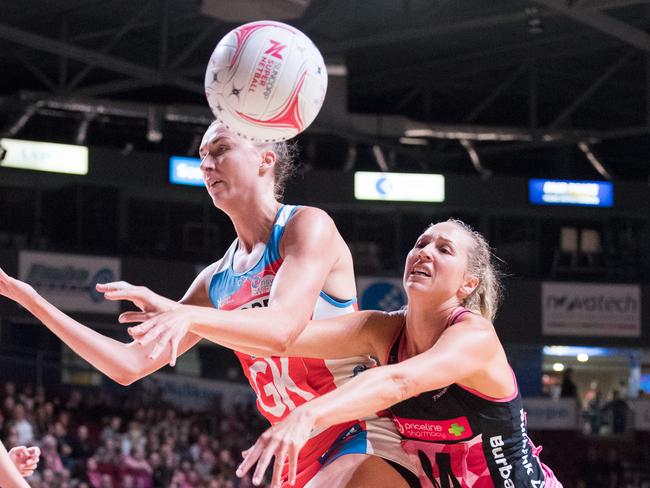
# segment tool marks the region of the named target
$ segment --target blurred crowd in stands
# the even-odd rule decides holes
[[[18,445],[39,445],[42,452],[38,470],[28,481],[33,488],[244,488],[252,486],[249,478],[239,479],[234,474],[243,450],[251,446],[266,424],[253,407],[242,407],[231,413],[221,412],[218,405],[206,412],[183,413],[159,403],[154,406],[133,405],[128,397],[118,398],[96,391],[81,393],[78,389],[55,395],[41,387],[26,386],[18,388],[12,383],[5,383],[0,394],[0,435],[8,448]]]
[[[234,474],[243,450],[249,447],[267,423],[251,406],[242,406],[231,412],[223,412],[217,404],[207,412],[184,413],[156,401],[154,405],[135,404],[131,396],[111,394],[94,389],[82,392],[74,389],[54,393],[41,387],[17,387],[12,383],[5,383],[0,391],[0,435],[8,448],[18,445],[39,445],[42,453],[38,471],[28,481],[33,488],[247,488],[252,486],[249,477],[239,480]],[[565,488],[650,488],[650,435],[643,433],[606,437],[576,432],[545,431],[531,433],[535,443],[544,446],[543,459],[555,471]]]

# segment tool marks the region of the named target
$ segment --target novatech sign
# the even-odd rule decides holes
[[[542,286],[542,330],[545,335],[597,336],[640,337],[641,329],[641,300],[640,287],[636,285],[569,283],[544,282]]]
[[[117,313],[120,309],[119,303],[106,300],[95,289],[96,282],[102,283],[119,280],[121,273],[121,264],[119,259],[107,257],[97,257],[63,254],[23,251],[19,255],[19,278],[28,283],[46,299],[62,310],[98,313]]]

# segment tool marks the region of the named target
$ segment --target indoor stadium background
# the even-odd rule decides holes
[[[27,281],[76,319],[120,340],[129,339],[116,317],[123,308],[93,293],[94,282],[122,279],[178,300],[201,268],[219,258],[235,237],[230,220],[214,207],[196,177],[198,143],[211,118],[203,92],[204,67],[217,41],[234,26],[250,20],[273,19],[288,22],[307,33],[323,53],[330,74],[326,103],[313,125],[298,138],[302,168],[289,184],[284,201],[317,206],[330,213],[353,253],[361,308],[397,309],[405,303],[399,281],[404,257],[416,237],[429,223],[454,216],[484,232],[506,272],[506,296],[495,325],[517,375],[534,441],[544,446],[543,458],[566,487],[640,488],[650,486],[650,33],[650,2],[630,0],[373,0],[247,0],[227,2],[216,0],[59,0],[0,1],[0,268]],[[249,487],[233,475],[242,451],[266,425],[254,409],[254,397],[232,353],[207,342],[183,355],[176,366],[123,388],[87,365],[27,313],[8,300],[0,299],[0,436],[6,445],[37,443],[44,452],[40,470],[30,483],[42,487]],[[561,386],[570,370],[575,388]]]

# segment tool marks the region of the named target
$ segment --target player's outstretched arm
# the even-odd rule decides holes
[[[270,295],[269,306],[243,310],[221,311],[204,307],[183,306],[157,316],[144,323],[129,329],[129,333],[139,342],[148,347],[155,344],[151,357],[156,358],[170,346],[172,364],[181,339],[190,331],[212,341],[243,352],[253,349],[263,352],[267,355],[285,355],[307,324],[313,312],[314,306],[326,280],[346,249],[331,218],[319,209],[304,207],[288,223],[281,245],[283,263],[274,279]],[[354,290],[350,290],[350,295],[354,294]]]
[[[279,476],[286,459],[289,463],[289,482],[295,481],[298,453],[308,439],[311,431],[372,415],[406,399],[427,391],[442,388],[454,383],[470,380],[485,369],[486,365],[493,359],[498,348],[498,339],[490,323],[479,317],[471,317],[457,323],[454,327],[448,328],[431,348],[400,363],[369,369],[331,392],[310,401],[293,410],[284,420],[270,428],[260,437],[252,448],[245,452],[244,460],[236,472],[241,477],[257,463],[253,478],[254,484],[259,484],[272,457],[275,457],[272,487],[279,486]]]
[[[22,476],[30,476],[36,468],[40,457],[40,451],[38,447],[34,447],[28,448],[24,446],[15,447],[8,452],[0,441],[0,486],[4,488],[29,488],[29,486]]]
[[[55,307],[41,296],[28,284],[10,277],[0,267],[0,294],[16,302],[25,308],[79,355],[99,370],[120,384],[127,385],[148,374],[164,366],[168,362],[164,360],[152,361],[147,357],[150,351],[144,348],[130,346],[105,336],[94,330],[76,321]],[[199,341],[200,337],[193,335],[189,335],[181,341],[179,351],[184,352]]]

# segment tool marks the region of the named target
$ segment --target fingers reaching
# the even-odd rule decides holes
[[[237,469],[236,474],[239,477],[243,477],[254,465],[257,461],[261,454],[264,448],[265,441],[261,436],[252,447],[245,451],[244,458]]]
[[[289,471],[289,484],[293,486],[296,482],[298,461],[298,455],[300,450],[297,445],[293,444],[290,447],[288,455]]]
[[[155,316],[155,313],[146,312],[128,311],[122,313],[118,318],[118,322],[123,323],[141,323],[146,321]]]
[[[16,467],[22,476],[31,476],[37,467],[40,455],[40,449],[37,447],[26,448],[25,446],[19,446],[10,450],[9,454]]]
[[[132,338],[138,337],[144,341],[146,337],[147,338],[152,337],[146,342],[148,343],[153,341],[157,336],[147,336],[147,333],[155,327],[156,322],[152,320],[150,321],[146,321],[136,326],[130,327],[126,330]]]
[[[297,465],[297,454],[299,449],[295,448],[295,444],[273,434],[273,427],[264,433],[252,447],[242,453],[244,459],[237,469],[236,474],[239,478],[245,476],[252,468],[256,464],[256,468],[252,476],[252,481],[254,485],[260,485],[263,481],[264,475],[273,457],[275,458],[273,466],[273,474],[271,484],[271,488],[279,488],[282,484],[282,477],[283,469],[288,456],[290,460],[290,474],[291,478],[295,484]]]

